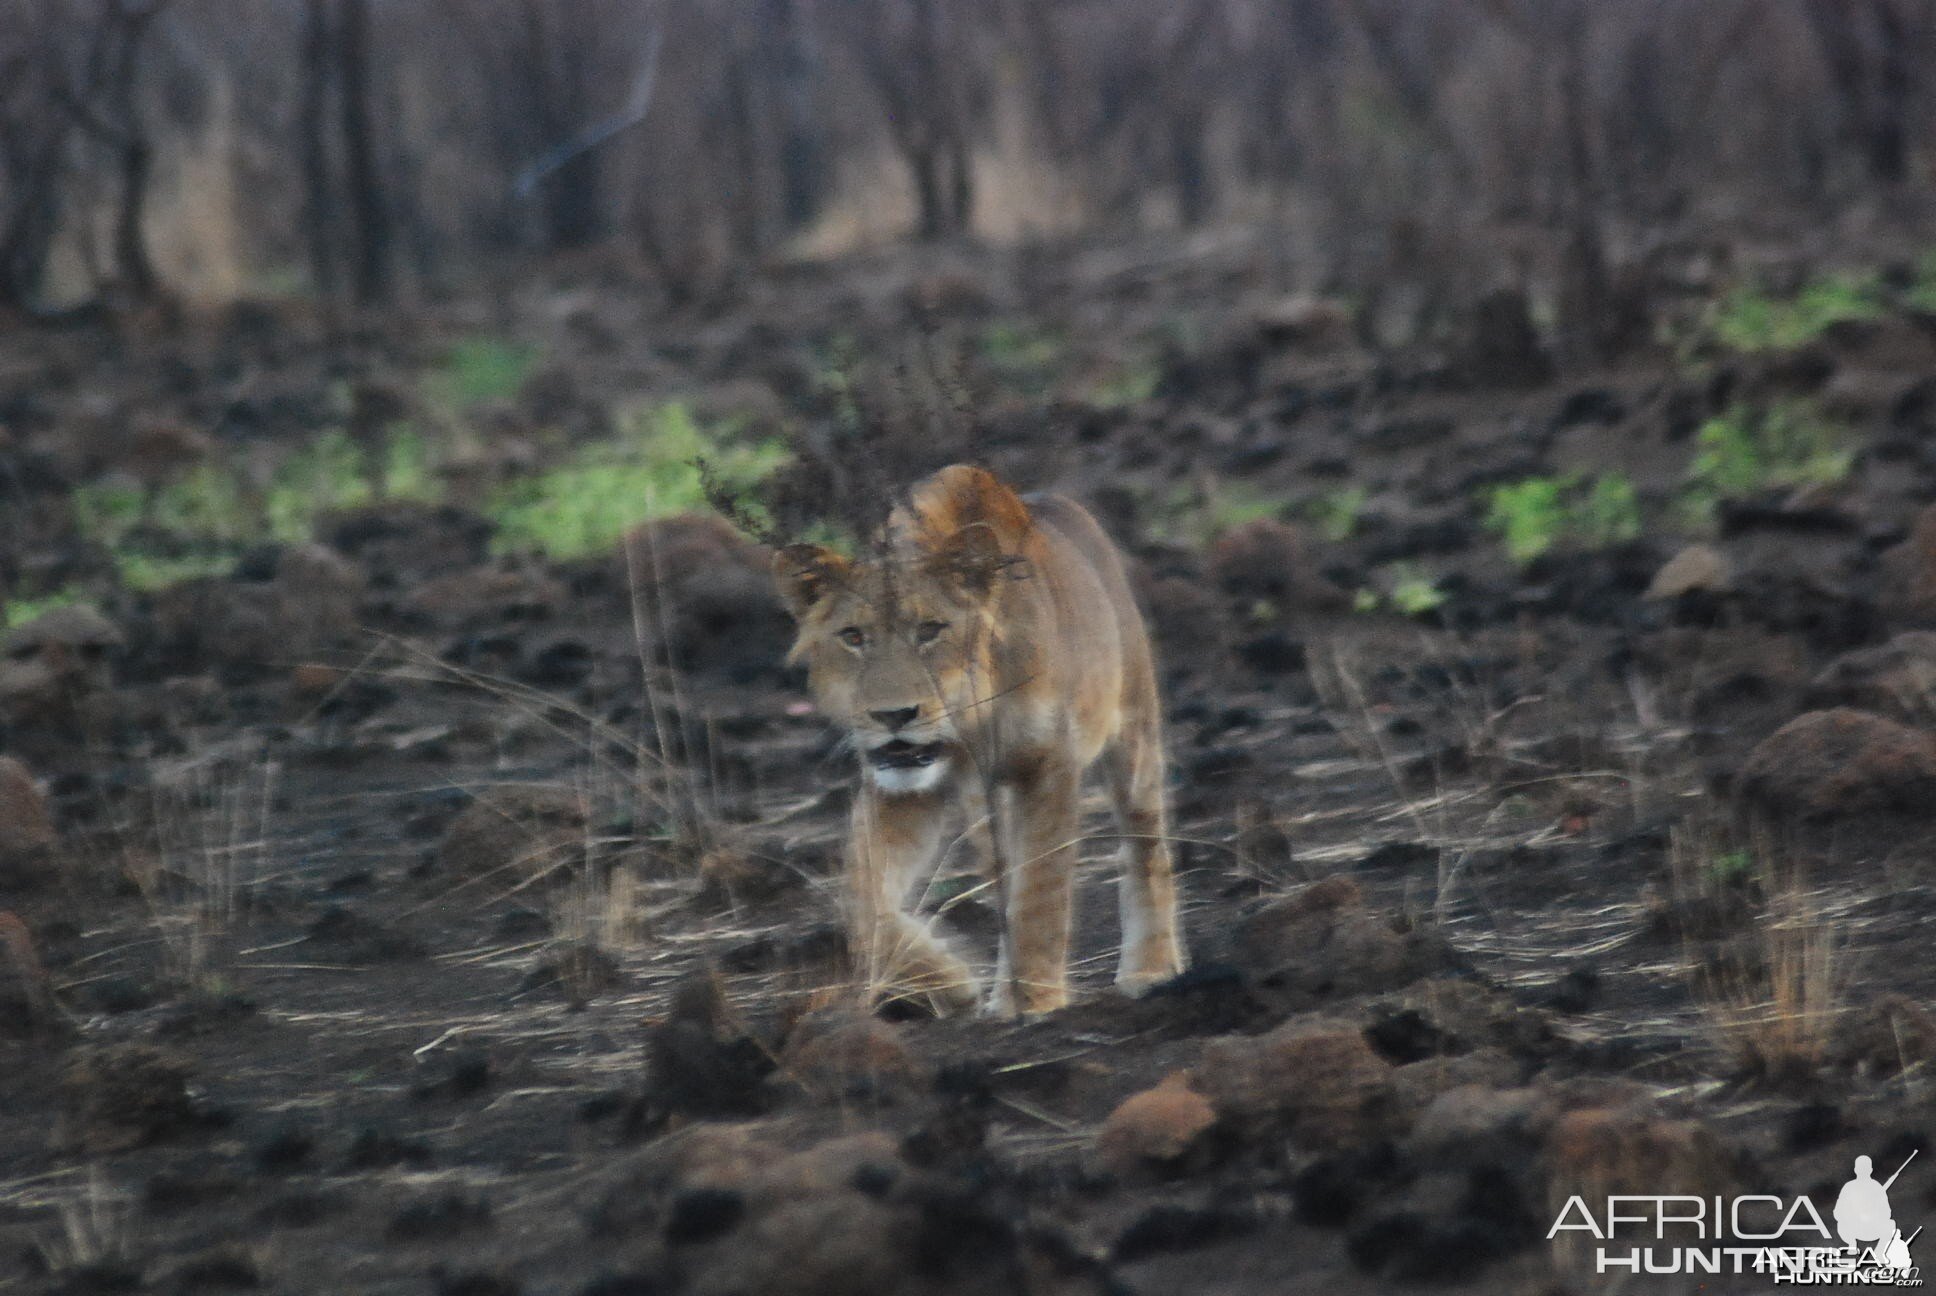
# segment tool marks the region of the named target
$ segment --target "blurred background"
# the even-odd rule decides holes
[[[1362,298],[1378,328],[1413,333],[1500,281],[1526,285],[1574,349],[1619,345],[1621,275],[1681,240],[1834,239],[1906,224],[1923,210],[1932,179],[1936,5],[1917,0],[582,0],[6,0],[0,17],[0,304],[35,311],[162,289],[199,301],[310,293],[372,301],[453,291],[537,256],[593,252],[634,270],[673,303],[720,298],[761,266],[917,238],[1027,243],[1093,233],[1269,224],[1278,271],[1290,285]]]
[[[1936,845],[1936,0],[0,0],[0,1077],[0,1289],[17,1257],[63,1292],[253,1287],[459,1294],[1002,1292],[1217,1292],[1381,1296],[1414,1279],[1475,1296],[1596,1291],[1587,1255],[1549,1237],[1549,1203],[1619,1194],[1811,1194],[1824,1218],[1858,1154],[1892,1170],[1936,1129]],[[1193,978],[1139,1004],[1106,995],[1120,926],[1102,869],[1079,893],[1076,1011],[1039,1024],[807,1022],[870,994],[845,954],[839,897],[851,756],[806,700],[765,545],[797,539],[858,550],[901,486],[957,459],[1084,502],[1120,546],[1159,654]],[[927,889],[944,922],[991,962],[999,914],[971,845]],[[760,1112],[769,1131],[676,1173],[633,1159],[661,1129]],[[1905,1223],[1936,1217],[1926,1158],[1895,1189]]]

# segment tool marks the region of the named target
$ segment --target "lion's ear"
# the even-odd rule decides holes
[[[1017,576],[1027,573],[1025,560],[1004,553],[995,529],[987,523],[977,522],[960,528],[947,537],[930,555],[931,567],[950,578],[975,597],[985,596],[1003,575]]]
[[[809,544],[794,544],[782,548],[773,555],[772,568],[777,591],[783,603],[796,619],[800,619],[843,578],[848,569],[848,560],[830,549]]]

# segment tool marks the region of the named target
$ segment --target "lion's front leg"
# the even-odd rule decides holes
[[[1049,760],[1033,771],[1024,785],[997,788],[993,825],[1005,907],[1000,957],[988,1011],[997,1015],[1045,1013],[1062,1007],[1068,1003],[1067,965],[1071,931],[1073,886],[1078,857],[1077,838],[1079,771],[1065,762]]]
[[[1119,897],[1122,943],[1116,982],[1120,989],[1136,995],[1183,972],[1186,960],[1179,932],[1178,902],[1163,785],[1164,761],[1160,731],[1153,717],[1128,729],[1104,755],[1103,765],[1122,837]]]
[[[932,793],[888,797],[865,785],[855,802],[848,863],[851,943],[871,998],[913,998],[926,1000],[942,1011],[970,1008],[978,1001],[980,988],[971,968],[922,919],[908,910],[909,894],[918,878],[924,880],[938,860],[946,824],[946,800]]]

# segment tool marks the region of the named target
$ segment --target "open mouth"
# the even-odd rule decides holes
[[[867,754],[867,760],[877,769],[906,769],[926,767],[934,763],[944,751],[944,745],[939,742],[919,744],[897,739],[870,749]]]

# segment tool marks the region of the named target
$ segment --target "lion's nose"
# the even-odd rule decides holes
[[[914,721],[919,711],[918,705],[897,708],[870,711],[872,718],[890,732],[898,730]]]

